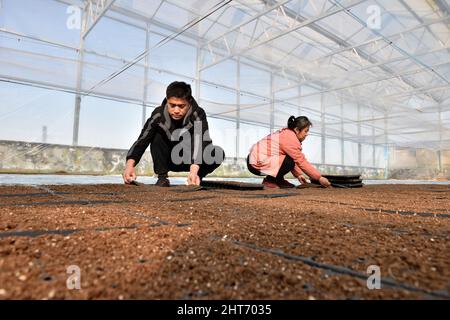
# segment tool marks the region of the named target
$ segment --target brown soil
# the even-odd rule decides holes
[[[431,185],[390,185],[366,186],[361,189],[310,189],[247,191],[219,190],[195,191],[183,186],[167,188],[115,185],[75,186],[0,187],[0,299],[382,299],[450,299],[450,187]],[[381,290],[368,290],[367,285],[367,267],[377,265],[381,268],[382,286]],[[81,290],[67,290],[67,266],[76,265],[81,268]]]

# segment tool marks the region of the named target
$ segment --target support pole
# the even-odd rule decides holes
[[[148,79],[150,63],[150,54],[146,54],[148,55],[145,58],[144,74],[143,89],[143,95],[142,116],[142,128],[145,124],[147,119],[146,112],[147,106],[146,108],[146,103],[148,99]],[[150,24],[147,23],[146,34],[146,52],[148,52],[150,43]]]
[[[85,28],[87,16],[86,7],[83,12],[83,19],[82,28],[80,31],[80,46],[78,52],[77,82],[74,113],[73,132],[73,138],[72,145],[77,147],[79,138],[79,126],[80,122],[81,102],[82,98],[81,97],[82,81],[83,75],[84,61],[84,57],[85,41],[83,37],[83,29]]]
[[[388,134],[388,121],[387,119],[388,115],[386,111],[384,114],[384,128],[385,148],[385,162],[386,166],[385,175],[385,179],[388,179],[389,175],[389,153]],[[373,164],[375,168],[376,167],[375,158],[375,146],[373,146],[374,162]],[[375,134],[375,130],[373,127],[373,134]]]
[[[270,133],[272,133],[274,132],[275,120],[274,116],[275,108],[275,92],[274,88],[275,82],[273,70],[271,70],[270,80],[271,84],[271,92],[270,111]]]
[[[358,145],[358,165],[361,171],[362,167],[362,149],[361,138],[362,133],[361,128],[361,107],[359,103],[358,102],[357,111],[357,123],[358,123],[357,127]]]
[[[302,87],[300,84],[298,87],[298,93],[299,99],[298,104],[299,102],[298,107],[298,115],[296,116],[302,116],[302,107],[301,109],[302,104],[302,100],[301,96],[302,92]]]
[[[238,57],[237,60],[237,88],[236,101],[237,105],[236,118],[236,147],[235,162],[237,163],[239,157],[240,145],[240,120],[241,98],[240,100],[241,94],[241,82],[240,61],[240,57]]]
[[[343,100],[341,96],[340,99],[340,105],[341,123],[340,127],[341,135],[341,165],[343,166],[345,165],[344,150],[345,145],[344,140],[344,123],[343,119],[344,115],[344,111]]]
[[[442,107],[439,107],[439,143],[438,160],[438,164],[439,176],[444,177],[443,158],[443,153],[442,136],[443,124],[443,120]]]
[[[321,140],[321,162],[324,166],[326,162],[325,154],[326,142],[325,137],[326,133],[325,126],[325,113],[324,96],[325,95],[321,94]]]

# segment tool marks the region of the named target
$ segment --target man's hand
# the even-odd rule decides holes
[[[135,160],[131,159],[127,161],[126,167],[123,174],[123,177],[125,184],[130,184],[134,181],[136,180],[135,167],[134,169],[135,164]]]
[[[326,188],[330,186],[331,186],[331,184],[327,178],[321,177],[319,180],[319,182],[322,186]]]
[[[298,176],[298,179],[301,184],[307,184],[308,182],[306,178],[302,175]]]
[[[190,173],[189,173],[187,181],[188,185],[194,185],[199,186],[200,184],[200,177],[198,176],[198,172],[200,168],[199,165],[194,164],[190,166]]]

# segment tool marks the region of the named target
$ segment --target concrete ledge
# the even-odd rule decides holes
[[[65,174],[88,175],[121,175],[124,169],[127,150],[80,146],[75,147],[66,145],[46,144],[17,141],[0,141],[0,173],[37,174]],[[383,168],[364,168],[341,165],[329,165],[315,164],[320,171],[325,174],[361,174],[364,179],[429,179],[446,180],[450,179],[450,151],[442,151],[442,162],[443,170],[439,170],[439,164],[437,152],[422,149],[414,150],[400,150],[391,150],[390,161],[390,170],[387,177]],[[246,159],[227,158],[222,165],[210,176],[221,177],[256,177],[247,171]],[[146,151],[137,168],[138,175],[152,176],[154,172],[150,152]]]

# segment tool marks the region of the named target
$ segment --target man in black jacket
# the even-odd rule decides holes
[[[129,184],[136,180],[135,168],[149,144],[154,166],[154,172],[158,175],[157,186],[169,187],[168,172],[189,172],[188,185],[200,185],[201,179],[218,168],[224,159],[224,152],[222,148],[213,145],[208,132],[208,125],[205,111],[197,103],[193,97],[190,85],[183,82],[174,82],[167,87],[166,96],[160,107],[156,108],[144,126],[138,139],[128,152],[126,166],[123,176],[125,183]]]

